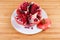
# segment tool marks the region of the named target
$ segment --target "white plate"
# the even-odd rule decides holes
[[[25,26],[21,25],[20,25],[16,22],[14,17],[16,16],[16,10],[14,10],[14,12],[12,14],[11,18],[11,22],[14,28],[19,32],[25,34],[34,34],[38,33],[42,31],[42,29],[38,29],[36,25],[34,25],[33,30],[31,29],[27,29],[23,27]],[[41,9],[42,11],[42,17],[44,18],[48,18],[47,14],[46,13],[43,9]]]

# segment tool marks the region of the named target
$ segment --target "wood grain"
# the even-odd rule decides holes
[[[39,7],[40,6],[46,11],[48,16],[52,23],[51,27],[49,27],[51,28],[47,30],[37,34],[33,35],[25,35],[18,32],[12,27],[11,23],[10,19],[11,21],[11,15],[15,8],[16,9],[20,3],[24,2],[24,0],[0,0],[0,40],[60,40],[60,0],[25,0],[29,2],[31,1],[36,2],[38,5],[39,3]]]

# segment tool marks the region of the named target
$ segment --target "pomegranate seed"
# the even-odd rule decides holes
[[[35,18],[34,21],[37,22],[39,20]]]

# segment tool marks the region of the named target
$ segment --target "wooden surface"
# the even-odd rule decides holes
[[[11,22],[11,15],[15,8],[16,9],[17,8],[19,4],[23,2],[25,0],[0,0],[0,40],[60,40],[60,0],[26,0],[30,2],[31,1],[35,2],[41,6],[47,13],[49,17],[49,19],[51,19],[52,24],[50,28],[50,29],[47,30],[37,34],[33,35],[25,35],[18,32],[12,27]]]

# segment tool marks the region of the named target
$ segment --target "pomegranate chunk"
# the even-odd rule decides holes
[[[45,30],[50,27],[51,22],[50,21],[49,19],[43,19],[38,23],[37,27],[41,29]]]

